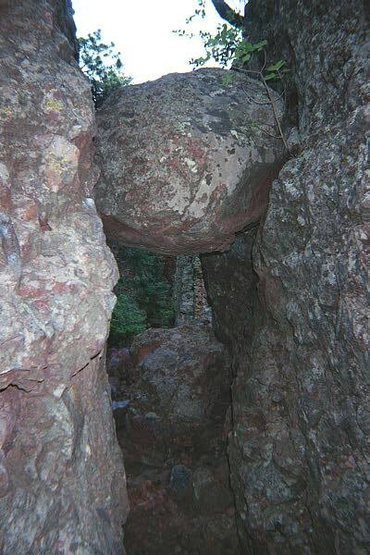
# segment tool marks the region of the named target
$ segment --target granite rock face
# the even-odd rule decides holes
[[[99,131],[97,145],[102,173],[95,192],[97,205],[108,237],[132,246],[143,246],[158,252],[170,254],[194,254],[225,249],[232,243],[235,233],[250,223],[258,220],[266,207],[268,191],[272,180],[282,163],[284,153],[282,140],[270,137],[277,134],[272,105],[262,84],[235,72],[231,84],[226,84],[225,79],[230,73],[220,69],[203,69],[189,73],[168,75],[156,81],[122,88],[109,97],[98,112],[97,119]],[[282,106],[279,97],[272,92],[275,99],[277,113],[282,117]]]
[[[91,192],[98,173],[92,161],[93,111],[89,87],[74,58],[74,43],[66,39],[75,35],[68,2],[56,0],[0,2],[0,293],[1,297],[0,318],[0,550],[2,554],[51,553],[123,553],[121,528],[127,509],[124,469],[112,422],[108,384],[103,361],[104,347],[114,298],[111,291],[117,277],[116,265],[106,245],[101,222],[97,214]]]
[[[226,454],[226,439],[227,413],[230,403],[230,387],[229,360],[223,345],[216,340],[210,326],[195,322],[172,329],[151,329],[136,337],[132,346],[132,367],[122,364],[122,399],[114,402],[118,436],[124,453],[131,507],[125,531],[125,543],[128,553],[133,555],[182,554],[236,555],[240,549],[235,525],[234,502],[229,483],[229,472]]]
[[[369,430],[366,364],[366,295],[365,160],[366,152],[365,131],[364,18],[362,1],[341,2],[267,1],[253,0],[247,4],[250,39],[254,41],[266,38],[272,46],[271,59],[290,55],[293,91],[290,98],[297,98],[298,129],[301,142],[299,154],[284,165],[272,187],[267,213],[259,228],[242,234],[228,253],[203,257],[207,286],[214,310],[218,335],[229,345],[233,359],[233,433],[230,438],[229,453],[232,483],[236,498],[239,529],[247,553],[366,555],[369,541],[367,504],[368,484],[366,477],[366,440]]]
[[[140,370],[140,375],[138,379],[138,388],[143,394],[143,401],[145,405],[145,397],[149,397],[152,409],[154,404],[157,412],[161,417],[169,419],[174,426],[190,427],[196,429],[200,426],[205,426],[207,421],[219,410],[222,414],[222,406],[217,408],[218,404],[218,399],[223,397],[223,388],[228,388],[228,381],[223,374],[227,359],[223,345],[215,339],[209,325],[194,323],[170,329],[151,329],[139,335],[135,340],[132,346],[133,359]]]

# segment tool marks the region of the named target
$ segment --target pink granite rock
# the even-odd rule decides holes
[[[95,191],[96,201],[108,236],[129,245],[147,247],[155,251],[171,254],[188,254],[226,249],[234,239],[235,232],[258,220],[266,207],[269,188],[273,177],[283,162],[283,141],[270,137],[277,134],[273,110],[262,83],[248,78],[244,75],[219,69],[204,69],[189,73],[168,75],[156,81],[122,88],[110,96],[97,114],[99,163],[102,168],[102,174]],[[272,92],[278,114],[282,115],[281,103],[276,94]],[[232,75],[232,84],[226,84],[225,78]]]
[[[0,552],[4,554],[43,553],[122,553],[121,526],[127,511],[124,470],[113,427],[107,381],[102,358],[114,297],[111,291],[117,277],[116,264],[106,245],[101,223],[90,193],[98,175],[92,162],[94,117],[89,87],[74,58],[73,44],[74,26],[67,3],[61,0],[42,1],[23,0],[0,4],[0,297]]]

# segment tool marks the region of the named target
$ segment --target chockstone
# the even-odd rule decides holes
[[[212,68],[181,74],[170,74],[155,81],[121,88],[112,94],[97,112],[98,135],[97,140],[97,160],[102,170],[95,192],[97,207],[102,217],[105,231],[109,238],[119,240],[127,245],[145,247],[157,252],[176,255],[225,250],[232,244],[236,232],[259,219],[266,208],[270,184],[284,161],[284,145],[278,134],[274,112],[264,86],[258,81],[232,71],[232,83],[226,79],[231,73],[226,70]],[[283,105],[277,94],[271,91],[279,119],[283,117]]]

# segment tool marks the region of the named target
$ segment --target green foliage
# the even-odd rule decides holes
[[[122,338],[129,338],[140,333],[146,329],[146,315],[144,311],[139,308],[134,298],[124,291],[122,284],[118,284],[116,291],[117,301],[112,315],[111,326],[111,335],[114,341],[118,341]]]
[[[205,5],[205,0],[198,0],[198,8],[196,8],[194,12],[190,17],[186,19],[186,24],[189,24],[194,18],[198,17],[205,18],[206,14]]]
[[[242,41],[242,32],[240,28],[231,25],[227,23],[219,24],[215,35],[200,29],[199,35],[202,40],[205,50],[205,55],[202,57],[191,59],[190,62],[195,68],[205,65],[208,61],[213,60],[222,67],[228,67],[233,60],[238,46]],[[198,0],[198,7],[191,16],[184,21],[188,26],[193,22],[195,18],[200,18],[204,19],[206,16],[206,5],[205,0]],[[190,38],[194,37],[194,34],[183,29],[178,29],[173,32],[179,36]]]
[[[111,326],[112,340],[118,342],[127,342],[135,335],[150,327],[168,327],[172,325],[174,320],[174,310],[171,284],[165,276],[165,258],[141,249],[131,248],[119,248],[116,254],[119,264],[123,268],[122,275],[116,287],[117,302],[113,312]]]
[[[216,34],[212,35],[211,33],[200,30],[199,35],[203,42],[205,50],[205,55],[189,61],[195,68],[203,66],[211,60],[213,60],[222,67],[226,68],[232,66],[236,61],[238,68],[242,67],[244,70],[255,54],[264,53],[267,46],[267,41],[265,40],[255,43],[249,42],[243,38],[243,33],[241,28],[233,26],[228,23],[218,25]],[[263,77],[265,81],[278,80],[282,78],[283,73],[287,72],[286,64],[282,59],[266,68],[265,66],[257,72],[253,70],[253,73],[260,73]],[[193,15],[186,19],[187,26],[197,17],[206,18],[205,0],[198,0],[198,6]],[[175,33],[180,36],[193,37],[193,33],[188,33],[184,30],[176,30]],[[227,80],[230,85],[232,82],[232,77]]]
[[[115,46],[113,42],[106,44],[102,41],[101,31],[99,30],[89,34],[86,38],[78,38],[80,66],[83,71],[91,82],[92,94],[94,102],[96,107],[100,106],[103,101],[111,91],[121,86],[129,84],[132,79],[123,73],[123,65],[120,57],[120,53],[114,50]]]
[[[200,37],[202,38],[206,54],[204,57],[202,57],[190,60],[190,63],[195,67],[200,67],[206,64],[211,58],[223,67],[228,66],[234,58],[239,45],[242,39],[241,36],[241,30],[226,24],[218,25],[216,36],[208,32],[200,31]]]
[[[247,41],[242,39],[236,44],[234,59],[240,61],[244,64],[247,64],[255,53],[263,51],[267,44],[266,40],[256,43],[251,43]]]
[[[257,43],[252,43],[245,40],[243,36],[242,25],[236,24],[234,19],[234,24],[225,23],[218,26],[216,34],[213,35],[208,32],[200,31],[200,35],[205,49],[205,56],[196,59],[190,60],[190,63],[196,67],[203,66],[212,59],[223,67],[232,67],[237,70],[246,74],[252,75],[263,83],[267,96],[272,108],[280,139],[282,140],[287,151],[289,153],[289,147],[280,124],[275,103],[270,91],[267,83],[274,80],[278,81],[282,81],[283,75],[289,71],[284,60],[280,60],[266,67],[266,53],[267,41],[263,40]],[[197,16],[204,18],[206,14],[204,0],[198,0],[199,7],[191,17],[186,20],[187,25]],[[252,58],[257,54],[261,54],[258,59],[260,63],[259,69],[255,69],[259,66],[254,62],[252,70],[248,65]],[[231,74],[224,77],[223,81],[225,85],[231,86],[233,82],[233,75]],[[192,37],[192,35],[183,30],[173,31],[180,36]],[[282,83],[279,84],[280,89],[283,88],[282,95],[286,95]],[[233,23],[230,18],[224,17],[224,19]]]
[[[171,285],[165,277],[164,272],[165,261],[164,257],[146,251],[141,249],[125,248],[125,259],[132,270],[134,275],[133,280],[133,286],[138,304],[146,313],[147,317],[147,321],[150,326],[170,326],[175,315],[172,302],[172,289]]]
[[[278,62],[269,66],[265,69],[265,73],[264,77],[265,81],[276,80],[281,79],[283,73],[289,72],[288,71],[285,67],[287,63],[283,60],[279,60]]]

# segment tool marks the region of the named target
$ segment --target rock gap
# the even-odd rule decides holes
[[[261,121],[272,128],[276,125],[271,104],[261,101],[267,93],[258,81],[234,74],[232,86],[225,84],[226,70],[208,69],[186,74],[174,74],[149,83],[122,88],[111,95],[98,111],[97,160],[103,171],[96,188],[96,200],[109,239],[125,245],[146,246],[159,253],[177,254],[175,291],[177,308],[175,328],[166,330],[151,329],[136,337],[131,348],[131,358],[126,348],[122,354],[121,368],[131,375],[121,382],[122,398],[114,399],[117,429],[128,472],[128,490],[132,500],[131,511],[126,527],[126,547],[132,553],[184,553],[237,554],[240,550],[226,448],[233,427],[231,420],[231,394],[232,374],[228,352],[214,337],[206,308],[200,297],[205,294],[200,260],[187,254],[225,249],[242,228],[255,228],[261,215],[266,208],[268,191],[285,157],[281,140],[271,138],[256,122]],[[227,305],[232,294],[226,287],[222,295]],[[276,95],[279,118],[284,117],[281,105]],[[253,273],[251,254],[247,272]],[[144,524],[146,533],[139,533]]]
[[[176,305],[175,327],[164,329],[152,328],[135,336],[130,348],[111,350],[107,368],[113,390],[113,406],[118,438],[124,456],[131,513],[125,525],[125,546],[129,553],[190,553],[235,554],[239,552],[239,543],[236,531],[234,501],[230,486],[226,446],[227,437],[230,432],[231,378],[229,357],[224,347],[216,339],[212,331],[209,306],[206,300],[200,260],[193,255],[176,258],[176,270],[173,274]],[[124,270],[124,250],[118,265]]]
[[[201,260],[218,339],[227,347],[227,353],[204,324],[143,333],[133,349],[141,364],[139,386],[158,399],[154,412],[144,396],[136,401],[141,412],[120,422],[131,450],[141,463],[169,461],[164,474],[151,465],[147,479],[136,484],[139,510],[162,506],[151,525],[170,551],[197,553],[199,540],[203,553],[238,553],[229,524],[235,516],[241,553],[331,555],[364,554],[368,552],[366,446],[369,425],[366,353],[366,140],[365,8],[360,0],[307,2],[292,0],[251,0],[247,6],[246,31],[251,41],[269,40],[268,64],[285,57],[291,69],[290,120],[298,126],[288,137],[297,155],[287,161],[278,143],[267,143],[249,103],[242,102],[244,85],[237,76],[234,92],[224,90],[221,70],[207,70],[188,76],[176,75],[113,95],[97,116],[99,157],[93,161],[94,114],[88,85],[75,62],[74,28],[69,0],[0,0],[0,322],[0,552],[5,555],[39,553],[123,555],[122,529],[128,510],[123,461],[114,429],[108,380],[105,368],[105,351],[117,272],[93,199],[95,183],[97,206],[111,239],[173,255],[203,254]],[[230,358],[232,387],[231,410],[226,415],[217,395],[223,357]],[[126,538],[143,543],[137,549],[153,549],[134,519]],[[192,467],[185,438],[190,436],[202,462]],[[203,382],[193,358],[194,351],[205,360]],[[146,110],[125,112],[123,105],[140,102]],[[258,120],[274,125],[270,112],[261,111]],[[163,453],[153,456],[152,445],[159,436]],[[248,79],[248,86],[259,98],[261,87]],[[158,425],[162,414],[177,427]],[[178,542],[178,529],[184,526],[187,535]],[[137,433],[144,439],[140,446],[131,440]],[[151,335],[159,334],[162,347],[157,347]],[[224,463],[227,438],[229,469]],[[137,117],[136,135],[129,135]],[[179,387],[181,399],[170,396]],[[185,384],[180,367],[188,371]],[[188,385],[199,387],[191,396]]]

